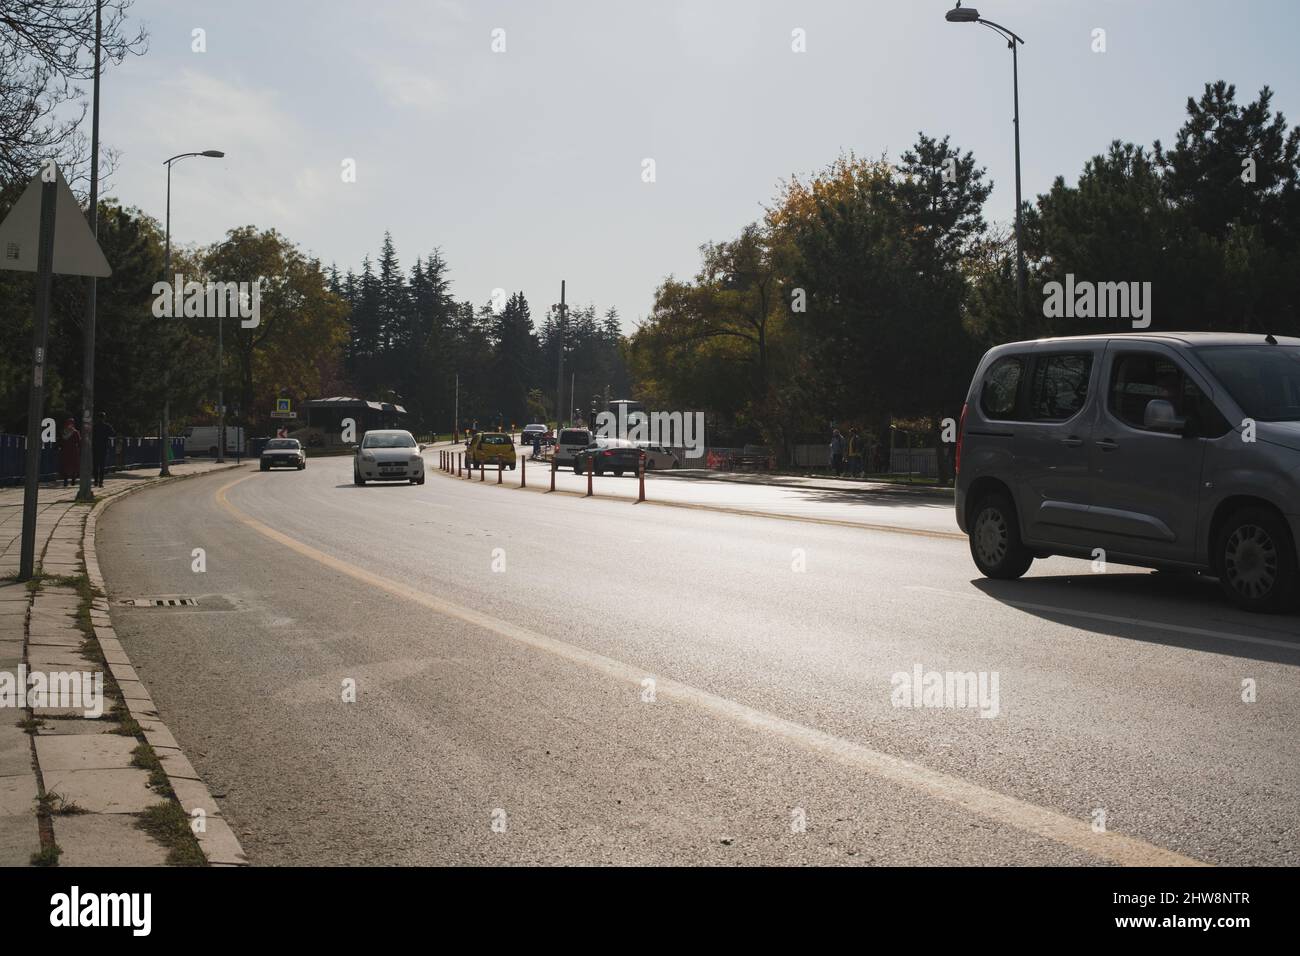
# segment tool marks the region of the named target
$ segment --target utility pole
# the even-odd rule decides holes
[[[94,394],[97,278],[92,275],[89,280],[83,335],[84,340],[83,377],[83,410],[79,469],[80,475],[77,501],[91,501],[95,497],[92,489],[93,464]],[[100,104],[100,67],[102,24],[102,0],[96,0],[91,159],[89,209],[89,225],[92,235],[97,239],[98,149]]]
[[[563,375],[566,316],[566,283],[562,280],[561,302],[559,309],[558,340],[557,399],[556,411],[557,415],[557,432],[563,425],[562,415],[564,406],[562,381]]]

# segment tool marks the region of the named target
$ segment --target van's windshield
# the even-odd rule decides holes
[[[1247,416],[1258,421],[1273,422],[1300,422],[1300,347],[1261,345],[1211,346],[1197,349],[1197,354]]]

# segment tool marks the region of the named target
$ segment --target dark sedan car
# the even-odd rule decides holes
[[[621,476],[626,472],[636,474],[644,457],[644,452],[633,444],[599,442],[588,446],[574,455],[574,474],[585,474],[589,461],[595,475],[600,475],[612,471],[615,476]]]

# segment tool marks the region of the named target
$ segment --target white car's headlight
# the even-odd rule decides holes
[[[410,459],[410,464],[415,465],[422,464],[423,460],[422,455],[412,455]]]
[[[373,453],[368,451],[363,451],[361,457],[363,461],[371,462],[375,461]]]

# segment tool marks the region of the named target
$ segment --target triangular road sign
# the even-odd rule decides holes
[[[53,274],[105,277],[111,275],[111,269],[61,171],[55,168],[56,203],[53,261]],[[17,271],[36,272],[40,229],[41,196],[43,187],[42,174],[38,172],[0,225],[0,268]]]

